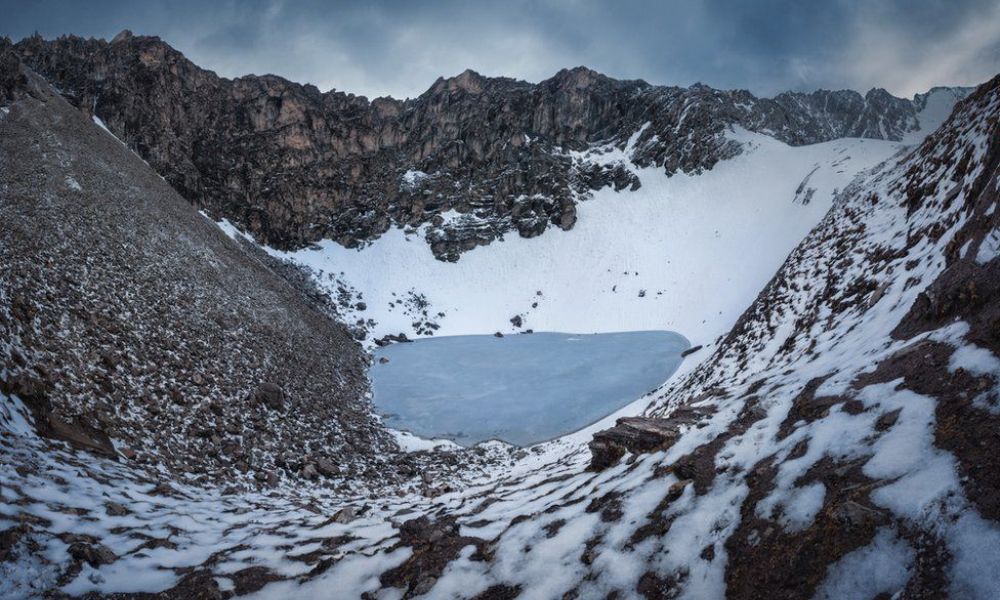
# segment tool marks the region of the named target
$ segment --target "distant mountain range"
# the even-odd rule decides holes
[[[639,180],[620,164],[581,154],[597,144],[628,151],[628,159],[639,166],[656,166],[668,173],[705,171],[742,150],[726,133],[733,127],[764,133],[794,146],[847,137],[898,140],[920,127],[927,94],[907,101],[875,88],[863,96],[853,91],[790,92],[762,99],[745,90],[721,91],[699,84],[687,88],[655,86],[640,80],[618,81],[583,67],[565,70],[536,85],[508,78],[488,78],[471,71],[437,82],[413,100],[369,99],[338,91],[325,92],[271,75],[225,79],[197,66],[159,38],[134,36],[126,30],[109,42],[70,36],[48,41],[36,36],[15,43],[0,39],[0,51],[8,47],[76,106],[99,119],[185,197],[216,218],[226,218],[264,244],[291,250],[325,238],[350,247],[378,237],[390,227],[430,225],[424,234],[438,259],[457,260],[460,253],[514,231],[525,238],[542,234],[549,226],[571,229],[577,220],[576,203],[600,187],[635,188]],[[440,215],[454,209],[468,218],[445,225]],[[968,89],[938,89],[954,102],[968,93]]]

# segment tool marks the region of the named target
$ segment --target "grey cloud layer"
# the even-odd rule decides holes
[[[885,87],[896,94],[909,95],[937,84],[976,84],[1000,71],[1000,0],[940,0],[857,2],[677,0],[600,2],[584,0],[516,0],[477,3],[448,0],[433,2],[321,2],[316,0],[128,2],[112,0],[37,2],[0,0],[0,33],[18,39],[37,30],[47,37],[68,33],[109,38],[123,28],[162,37],[199,64],[227,76],[271,72],[294,80],[366,95],[416,96],[441,75],[450,76],[470,67],[487,75],[506,75],[537,82],[562,68],[582,64],[619,78],[642,78],[652,83],[686,85],[699,81],[722,88],[747,88],[764,95],[788,89]]]

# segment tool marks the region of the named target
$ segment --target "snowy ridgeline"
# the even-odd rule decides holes
[[[577,164],[621,165],[643,183],[639,190],[616,192],[608,187],[576,200],[578,220],[571,231],[553,231],[529,240],[511,232],[503,241],[464,253],[456,264],[436,260],[425,240],[428,225],[411,235],[396,227],[362,249],[347,249],[328,239],[315,248],[289,253],[268,251],[306,266],[334,296],[348,287],[365,309],[359,311],[355,300],[343,305],[344,322],[369,321],[370,341],[385,335],[404,333],[409,336],[508,333],[530,328],[536,331],[604,332],[666,329],[682,333],[696,345],[707,345],[727,331],[793,249],[831,207],[835,195],[859,173],[880,163],[908,144],[916,144],[946,118],[956,98],[945,90],[930,93],[919,116],[921,129],[908,133],[904,143],[865,139],[845,139],[794,148],[765,135],[739,130],[726,134],[744,149],[741,154],[701,174],[668,176],[659,168],[636,168],[630,157],[659,142],[655,138],[635,147],[646,126],[637,129],[622,149],[611,145],[568,154]],[[408,170],[400,184],[409,187],[429,175]],[[456,222],[471,217],[451,211],[443,219]],[[233,226],[222,223],[230,236],[239,234]],[[521,328],[510,322],[519,315]]]

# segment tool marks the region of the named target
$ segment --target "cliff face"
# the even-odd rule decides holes
[[[551,225],[569,230],[576,221],[575,203],[591,190],[611,185],[620,190],[640,183],[612,154],[623,149],[637,166],[657,166],[669,173],[702,171],[740,152],[740,145],[724,135],[731,125],[765,133],[792,144],[807,144],[847,136],[897,139],[917,126],[917,106],[876,89],[863,96],[851,91],[784,94],[763,100],[745,91],[719,91],[699,84],[688,88],[653,86],[641,81],[618,81],[584,68],[563,71],[537,85],[505,78],[485,78],[471,71],[435,82],[427,92],[412,100],[368,99],[336,91],[326,92],[270,75],[225,79],[198,67],[157,37],[137,37],[125,32],[110,41],[65,37],[52,41],[31,37],[11,46],[24,61],[51,82],[78,108],[101,119],[112,132],[143,157],[185,197],[216,218],[228,218],[263,243],[289,250],[327,237],[349,247],[377,237],[391,226],[428,226],[425,235],[438,259],[457,260],[461,252],[515,231],[526,238],[541,234]],[[465,216],[457,220],[440,217],[452,209]]]

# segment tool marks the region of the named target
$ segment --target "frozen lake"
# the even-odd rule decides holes
[[[680,354],[690,346],[685,337],[665,330],[595,334],[538,333],[504,336],[481,335],[428,338],[376,349],[376,359],[370,371],[376,408],[390,427],[411,432],[426,438],[448,438],[466,446],[490,439],[499,439],[518,445],[528,445],[576,431],[621,408],[666,381],[682,361]]]

